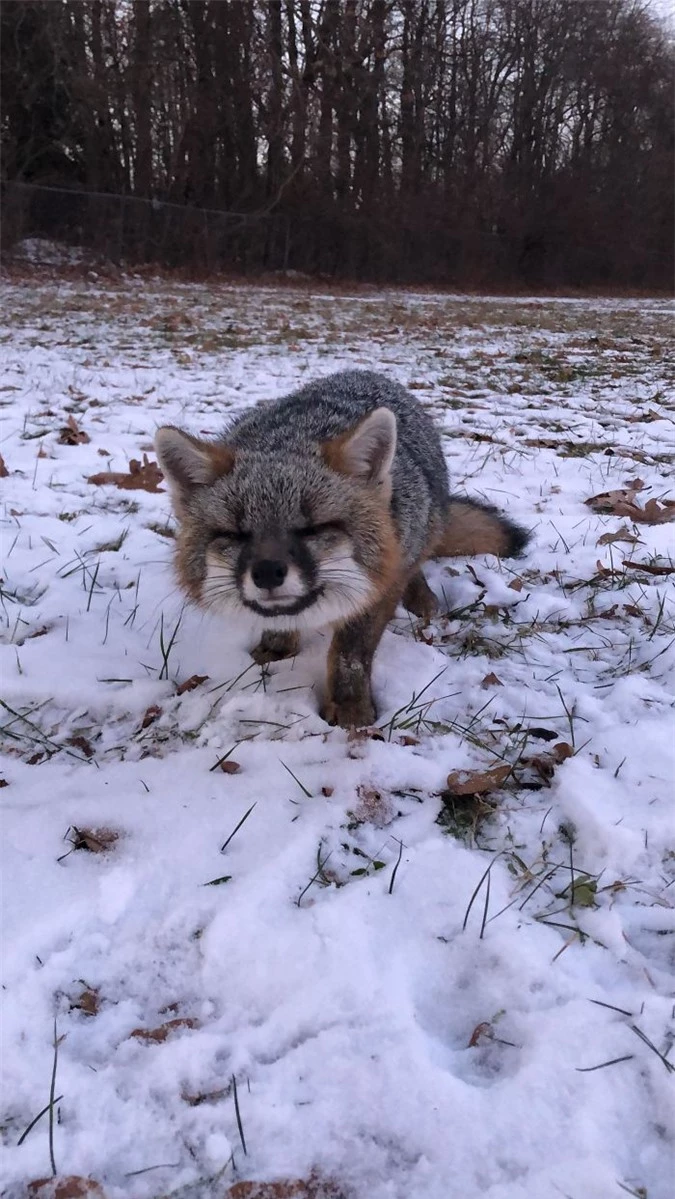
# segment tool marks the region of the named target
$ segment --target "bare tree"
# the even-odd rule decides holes
[[[250,270],[283,267],[375,278],[454,283],[671,287],[673,263],[673,44],[644,0],[209,0],[2,0],[2,187],[20,218],[13,229],[84,238],[111,256]],[[64,189],[47,201],[39,186]]]

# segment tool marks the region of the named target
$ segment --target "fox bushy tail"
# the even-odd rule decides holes
[[[491,554],[503,557],[514,557],[524,549],[529,537],[528,533],[493,506],[465,498],[451,497],[448,506],[445,527],[434,548],[433,555],[437,557]]]

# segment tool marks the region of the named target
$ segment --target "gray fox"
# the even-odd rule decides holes
[[[438,604],[420,569],[427,557],[479,553],[516,555],[528,541],[526,532],[488,505],[449,495],[447,469],[437,428],[419,402],[398,383],[370,371],[344,371],[310,383],[280,400],[260,403],[242,415],[215,441],[203,441],[170,425],[158,429],[155,440],[156,455],[170,488],[179,526],[176,554],[180,583],[194,602],[227,615],[245,615],[260,641],[252,656],[260,663],[296,654],[302,630],[333,627],[322,716],[344,727],[371,725],[376,715],[371,689],[371,665],[378,643],[399,602],[415,615],[430,619]]]

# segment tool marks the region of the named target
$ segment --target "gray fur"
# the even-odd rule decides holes
[[[392,472],[393,484],[392,509],[406,564],[416,562],[427,543],[432,515],[444,516],[449,499],[447,469],[437,429],[419,402],[400,384],[382,375],[368,371],[345,371],[311,382],[281,400],[258,404],[236,420],[222,438],[235,449],[263,452],[259,471],[255,470],[248,487],[260,489],[260,498],[267,497],[271,488],[274,502],[279,503],[279,491],[270,478],[268,453],[300,455],[304,459],[297,478],[303,478],[308,470],[307,455],[319,460],[320,444],[345,433],[377,408],[385,407],[395,414],[397,425],[397,443]]]
[[[177,542],[177,564],[182,583],[195,601],[234,616],[243,614],[263,638],[254,655],[262,663],[296,651],[302,629],[334,626],[322,712],[327,720],[346,726],[369,724],[376,717],[370,682],[372,660],[381,636],[399,601],[425,620],[432,616],[437,602],[419,568],[424,559],[438,552],[453,553],[453,545],[475,550],[482,542],[498,553],[518,552],[527,536],[493,508],[470,501],[451,499],[439,432],[419,402],[399,384],[373,372],[346,371],[313,382],[279,401],[259,404],[234,421],[218,440],[208,444],[170,427],[157,431],[156,452],[171,489],[180,527]]]

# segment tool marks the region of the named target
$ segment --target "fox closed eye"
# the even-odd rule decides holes
[[[344,532],[344,525],[342,522],[334,521],[314,525],[310,525],[294,530],[296,536],[303,538],[309,538],[331,533],[340,534]]]
[[[217,530],[213,532],[211,540],[214,541],[219,541],[219,540],[238,543],[244,543],[250,540],[251,534],[240,530]]]

